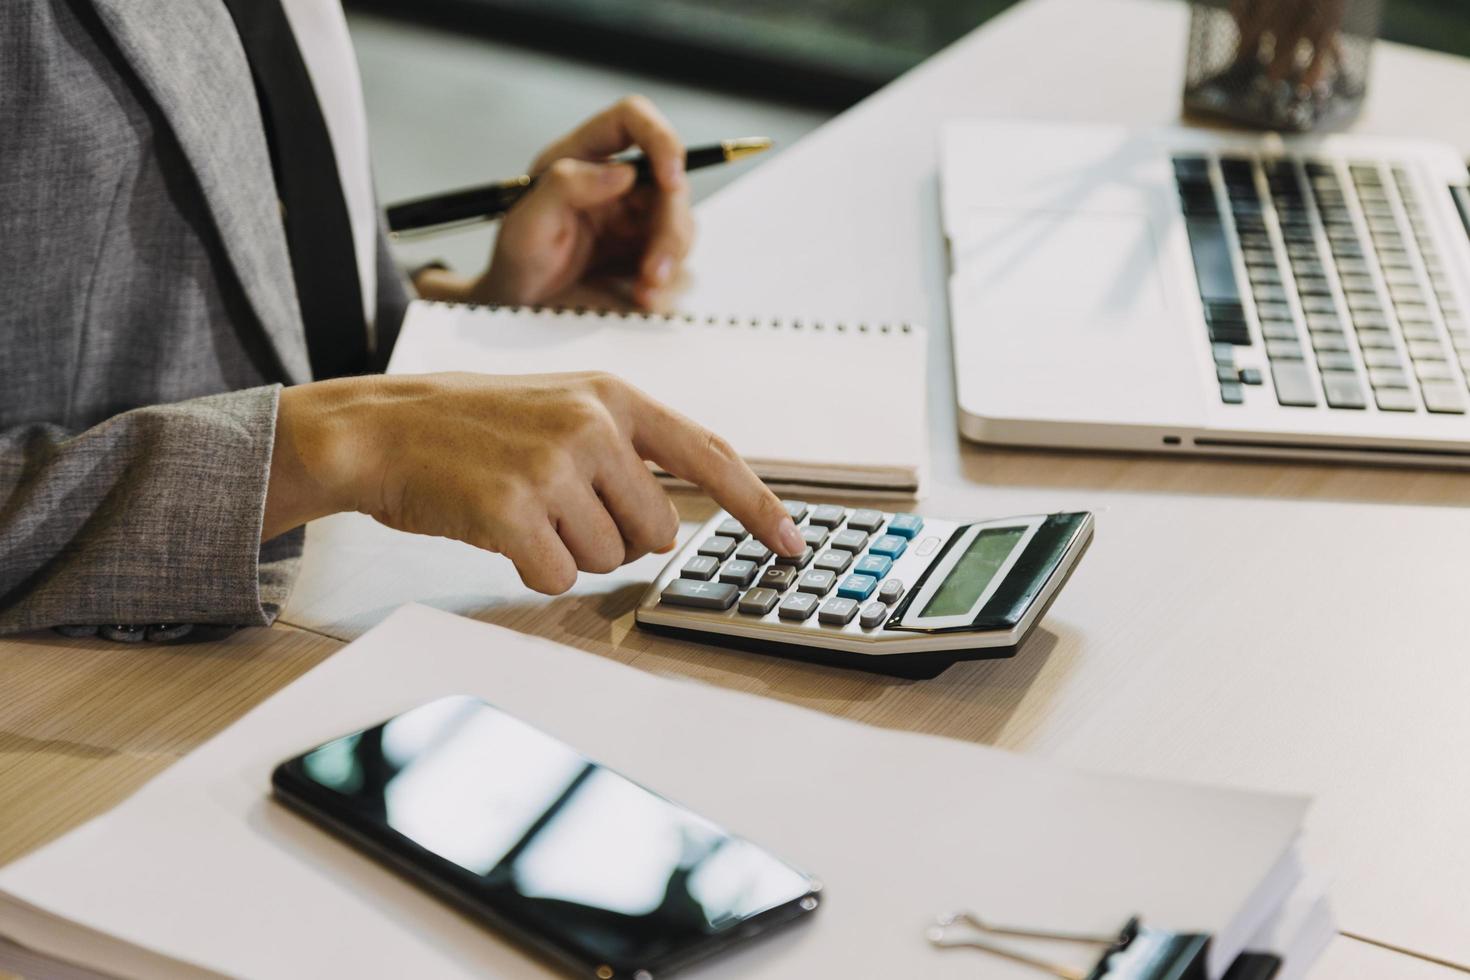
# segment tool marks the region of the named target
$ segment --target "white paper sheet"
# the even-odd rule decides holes
[[[476,694],[823,878],[826,903],[808,922],[695,971],[699,977],[1031,977],[1030,971],[968,951],[938,952],[927,947],[922,931],[934,914],[964,907],[1007,922],[1109,932],[1135,911],[1158,925],[1218,932],[1235,919],[1254,889],[1290,848],[1307,805],[1303,799],[1082,773],[980,746],[853,723],[761,698],[652,675],[568,648],[418,606],[408,606],[253,711],[108,814],[0,871],[0,933],[30,947],[117,974],[160,975],[159,960],[135,950],[132,960],[96,937],[89,941],[65,920],[203,970],[250,977],[551,976],[547,968],[267,798],[273,765],[316,744],[450,692]]]

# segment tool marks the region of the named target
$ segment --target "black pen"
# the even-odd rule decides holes
[[[535,185],[535,177],[521,175],[504,181],[391,205],[387,210],[388,230],[396,237],[437,232],[497,218],[507,211]],[[689,148],[686,152],[685,170],[693,170],[733,161],[765,151],[772,146],[772,140],[763,136],[725,140],[713,145]],[[647,156],[638,155],[619,159],[633,165],[637,171],[637,182],[646,184],[652,182],[652,168]]]

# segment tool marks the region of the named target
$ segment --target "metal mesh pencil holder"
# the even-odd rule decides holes
[[[1372,46],[1381,18],[1382,0],[1196,0],[1191,8],[1184,101],[1185,111],[1223,118],[1254,127],[1285,132],[1304,132],[1343,124],[1358,113],[1365,95]]]

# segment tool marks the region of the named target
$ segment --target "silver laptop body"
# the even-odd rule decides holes
[[[949,297],[958,407],[962,434],[976,441],[1074,448],[1279,456],[1470,466],[1470,214],[1465,161],[1439,144],[1345,136],[1301,138],[968,119],[947,125],[942,136],[943,221],[950,254]]]

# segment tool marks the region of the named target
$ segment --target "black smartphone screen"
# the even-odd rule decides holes
[[[604,978],[661,974],[816,907],[814,880],[761,849],[595,762],[511,715],[471,697],[448,697],[421,706],[374,727],[327,743],[278,767],[273,783],[284,801],[383,857],[484,918],[586,975]]]

